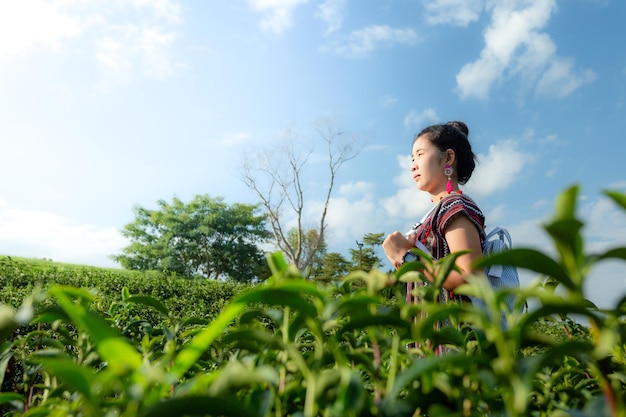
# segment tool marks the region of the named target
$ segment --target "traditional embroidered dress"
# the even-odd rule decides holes
[[[474,201],[466,195],[454,194],[445,197],[424,221],[413,226],[417,238],[430,252],[435,260],[443,258],[451,253],[444,236],[446,228],[457,216],[466,216],[477,228],[482,243],[485,237],[485,218],[482,212]],[[438,298],[439,304],[447,304],[451,302],[470,302],[466,297],[456,295],[452,292],[442,288]],[[408,282],[406,299],[407,303],[414,304],[420,303],[420,298],[412,294],[414,287],[422,285],[428,285],[428,283],[420,283]],[[451,324],[447,321],[436,323],[436,330]],[[437,346],[435,353],[442,355],[445,351],[445,346]],[[407,347],[417,347],[414,342]]]

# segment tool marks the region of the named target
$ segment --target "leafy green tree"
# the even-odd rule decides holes
[[[384,233],[368,233],[363,236],[362,242],[356,242],[358,247],[357,249],[350,249],[350,252],[353,266],[351,270],[360,269],[368,271],[381,265],[382,261],[376,252],[376,248],[378,248],[382,245]]]
[[[344,256],[337,252],[332,252],[330,253],[324,253],[322,257],[314,264],[312,275],[313,279],[320,282],[329,282],[342,279],[349,272],[350,262],[346,260]]]
[[[314,228],[299,232],[294,228],[289,231],[287,236],[290,243],[295,246],[297,245],[301,247],[302,257],[312,259],[312,265],[303,273],[308,279],[312,279],[319,282],[329,282],[343,277],[349,270],[350,262],[346,260],[344,256],[337,252],[327,253],[327,245],[323,239],[320,239],[318,230]],[[299,239],[300,243],[296,243]]]
[[[163,200],[158,201],[159,210],[151,210],[141,207],[135,207],[135,220],[124,227],[122,234],[131,241],[130,245],[123,249],[122,253],[111,257],[126,269],[141,270],[157,270],[173,272],[188,277],[199,275],[211,279],[229,278],[241,282],[265,279],[268,275],[264,253],[256,245],[265,241],[269,236],[265,226],[265,216],[256,214],[258,206],[237,203],[229,206],[220,198],[213,198],[207,195],[197,195],[187,204],[175,197],[171,204]]]

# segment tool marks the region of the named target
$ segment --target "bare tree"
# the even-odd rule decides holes
[[[274,243],[284,254],[287,260],[303,271],[307,271],[311,266],[319,249],[324,245],[328,209],[337,176],[344,163],[356,157],[360,152],[360,147],[356,146],[358,141],[355,137],[335,130],[331,120],[323,119],[316,124],[315,129],[325,143],[328,178],[324,200],[317,225],[305,218],[305,202],[304,168],[308,165],[313,149],[303,151],[298,149],[292,133],[284,143],[253,158],[246,156],[243,165],[243,179],[247,186],[257,194],[267,213]],[[313,229],[316,233],[310,233]]]

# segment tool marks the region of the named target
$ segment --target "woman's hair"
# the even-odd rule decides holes
[[[471,145],[468,139],[469,131],[467,126],[464,122],[458,121],[451,121],[444,124],[431,125],[425,128],[418,134],[414,137],[414,142],[420,137],[425,135],[428,140],[436,146],[442,155],[449,149],[454,150],[457,162],[456,169],[459,183],[464,184],[470,179],[476,164],[476,157],[472,150]]]

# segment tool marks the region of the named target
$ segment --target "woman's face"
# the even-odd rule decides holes
[[[410,168],[413,179],[420,190],[435,194],[445,190],[447,179],[444,173],[445,165],[444,159],[438,149],[431,141],[427,139],[426,135],[421,135],[413,144],[411,160],[412,160]]]

